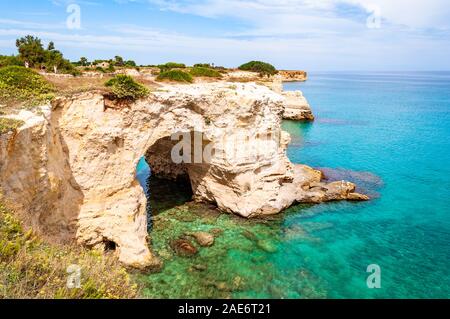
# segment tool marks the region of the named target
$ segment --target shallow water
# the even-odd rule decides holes
[[[293,139],[287,153],[292,161],[323,169],[327,177],[334,179],[346,179],[356,182],[360,190],[371,195],[373,200],[363,203],[338,202],[312,206],[306,205],[297,206],[270,220],[258,220],[250,221],[220,213],[207,205],[181,204],[189,199],[188,187],[155,179],[151,186],[152,228],[150,232],[153,246],[166,265],[160,273],[139,276],[145,286],[144,293],[147,297],[180,298],[216,297],[297,298],[426,298],[450,297],[450,279],[447,268],[450,258],[450,172],[447,165],[450,161],[450,77],[450,73],[346,74],[312,74],[306,83],[286,83],[285,90],[301,89],[311,104],[317,119],[314,123],[284,122],[284,129],[291,133]],[[170,248],[170,241],[197,229],[216,233],[215,245],[209,248],[200,248],[196,257],[178,257]],[[369,289],[366,284],[368,264],[378,264],[381,268],[381,289]]]

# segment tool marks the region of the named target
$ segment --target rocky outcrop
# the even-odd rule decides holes
[[[282,76],[283,82],[289,82],[306,81],[308,77],[307,74],[308,73],[304,71],[294,70],[282,70],[278,73]]]
[[[263,86],[250,83],[234,85],[222,82],[197,85],[167,85],[147,98],[128,105],[113,105],[98,93],[85,93],[68,98],[60,98],[54,101],[51,107],[43,107],[40,113],[23,112],[15,116],[27,123],[14,133],[0,136],[0,186],[5,196],[17,206],[27,224],[47,236],[61,240],[75,240],[82,245],[103,249],[115,248],[119,258],[123,263],[136,267],[157,266],[158,261],[149,250],[147,242],[146,198],[136,178],[136,166],[141,157],[147,154],[153,173],[174,178],[181,176],[189,178],[195,200],[214,203],[223,211],[247,217],[277,213],[297,202],[315,203],[340,199],[363,200],[368,198],[354,192],[355,186],[349,182],[321,183],[321,173],[305,166],[292,164],[286,156],[286,149],[290,139],[289,134],[280,129],[286,97]]]
[[[282,93],[285,99],[284,104],[284,109],[283,118],[288,120],[309,121],[314,121],[314,116],[310,106],[306,99],[300,91],[287,91]]]
[[[189,235],[195,238],[195,239],[200,246],[205,247],[209,247],[213,245],[215,240],[214,235],[211,234],[206,232],[194,232],[196,233],[187,234]]]

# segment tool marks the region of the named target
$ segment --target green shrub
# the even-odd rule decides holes
[[[82,74],[82,73],[78,68],[74,68],[70,73],[71,75],[75,77],[77,76],[81,76]]]
[[[195,63],[193,67],[195,68],[198,67],[208,68],[212,68],[212,65],[208,63],[197,63],[196,65]]]
[[[173,69],[179,68],[183,69],[186,68],[186,65],[181,63],[172,62],[168,62],[168,63],[160,65],[158,65],[158,67],[161,71],[162,72],[166,72]]]
[[[252,61],[247,63],[240,66],[239,69],[241,70],[257,72],[262,76],[265,75],[273,75],[277,73],[277,72],[276,68],[272,65],[271,64],[259,61]]]
[[[127,99],[134,100],[148,96],[150,90],[143,85],[135,81],[131,76],[123,75],[118,75],[108,81],[104,84],[108,87],[110,87],[111,91],[115,98],[120,99]]]
[[[0,135],[1,135],[8,132],[16,130],[18,128],[24,124],[24,122],[19,120],[3,118],[0,118]]]
[[[39,105],[37,104],[46,102],[52,99],[54,90],[53,86],[45,80],[46,79],[33,70],[18,66],[10,66],[8,67],[0,68],[0,98],[8,102],[12,101],[19,102],[25,102],[30,106]]]
[[[222,76],[218,71],[209,68],[203,67],[195,67],[190,70],[190,74],[193,76],[198,77],[216,77],[218,78]]]
[[[106,70],[104,68],[100,67],[96,67],[95,70],[96,71],[102,73],[106,73]]]
[[[12,66],[22,66],[25,64],[16,56],[0,56],[0,69],[1,67]]]
[[[115,72],[115,68],[111,63],[105,71],[109,73],[111,73]]]
[[[171,70],[164,72],[160,73],[156,79],[158,81],[169,81],[193,83],[193,79],[190,74],[180,70]]]

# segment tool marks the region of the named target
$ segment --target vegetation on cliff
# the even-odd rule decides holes
[[[115,98],[120,99],[134,100],[148,96],[150,90],[143,85],[135,81],[131,76],[123,75],[118,75],[113,78],[107,81],[105,85],[110,88],[111,92]]]
[[[173,69],[182,69],[186,68],[186,65],[182,63],[170,62],[168,62],[168,63],[160,65],[158,65],[158,67],[161,71],[162,72],[166,72]]]
[[[94,251],[88,251],[80,247],[51,245],[44,242],[35,236],[32,230],[24,231],[21,223],[1,201],[0,196],[0,298],[85,298],[89,299],[112,298],[135,298],[138,293],[138,286],[132,282],[124,267],[120,266],[113,256]],[[81,270],[80,288],[68,288],[67,283],[69,274],[67,270],[70,265],[78,265]]]
[[[200,67],[198,66],[191,69],[190,72],[191,75],[197,77],[207,77],[220,78],[222,75],[217,71],[207,67]]]
[[[9,67],[0,68],[0,99],[9,104],[14,103],[25,103],[29,106],[33,106],[51,100],[53,97],[54,88],[40,75],[34,71],[20,66],[7,66]]]
[[[259,61],[251,61],[249,62],[244,64],[239,67],[240,70],[248,71],[257,72],[262,76],[267,76],[276,74],[277,72],[276,68],[272,65],[271,64]]]
[[[193,78],[190,74],[180,70],[172,70],[164,72],[163,72],[157,76],[156,80],[159,81],[173,81],[178,82],[191,83],[193,82]]]
[[[24,124],[24,122],[19,120],[4,118],[0,118],[0,135],[10,132],[15,130]]]

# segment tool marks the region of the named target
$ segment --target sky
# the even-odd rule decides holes
[[[158,64],[170,61],[182,62],[190,65],[196,63],[214,63],[221,66],[234,67],[251,60],[261,60],[271,63],[280,69],[299,69],[311,71],[421,71],[450,70],[450,9],[449,0],[196,0],[71,0],[0,0],[0,54],[16,54],[15,39],[30,34],[40,37],[44,43],[55,42],[56,48],[62,51],[67,58],[77,62],[81,56],[93,59],[108,59],[118,55],[134,60],[139,64]]]

